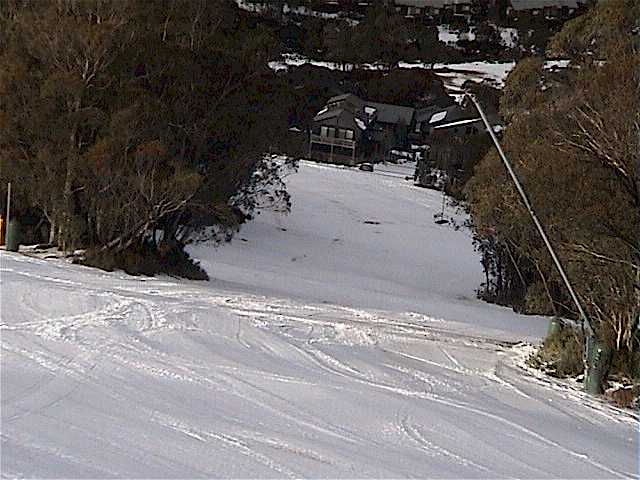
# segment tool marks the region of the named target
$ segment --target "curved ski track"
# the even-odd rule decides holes
[[[632,460],[634,444],[620,440],[632,453],[619,452],[614,463],[592,443],[580,447],[580,436],[536,422],[545,416],[588,435],[608,428],[617,439],[633,433],[638,417],[585,397],[562,382],[535,377],[518,363],[523,344],[448,328],[446,323],[411,315],[393,315],[331,305],[306,305],[290,300],[219,291],[164,281],[146,282],[124,279],[115,285],[111,278],[77,270],[87,281],[69,280],[74,273],[63,267],[39,275],[48,265],[36,259],[12,258],[11,266],[0,268],[3,278],[20,286],[22,295],[14,301],[24,306],[20,320],[2,318],[3,389],[2,398],[3,474],[46,475],[49,461],[57,461],[65,475],[143,476],[164,471],[170,476],[258,476],[288,478],[307,476],[375,476],[554,477],[556,465],[569,464],[577,477],[627,478],[634,476]],[[29,281],[59,297],[79,290],[89,299],[78,314],[48,317],[45,307],[29,296]],[[66,440],[64,432],[42,435],[45,425],[67,426],[79,440]],[[18,461],[20,452],[40,453],[39,460],[27,473],[28,463]],[[80,441],[101,445],[105,451],[77,448]],[[558,457],[547,463],[539,460],[554,451]],[[18,269],[18,261],[37,268]],[[123,463],[113,466],[113,454]],[[2,301],[14,308],[6,294]],[[102,420],[104,430],[92,425]]]

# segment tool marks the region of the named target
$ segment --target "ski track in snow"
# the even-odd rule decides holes
[[[462,288],[450,300],[454,313],[448,314],[442,296],[429,297],[414,310],[365,308],[357,290],[350,305],[301,298],[301,290],[287,298],[255,283],[242,290],[240,279],[230,276],[227,284],[137,278],[4,252],[0,253],[2,378],[1,477],[240,477],[285,478],[302,477],[637,478],[638,416],[587,397],[567,382],[542,377],[522,364],[532,335],[520,335],[508,324],[501,330],[496,322],[477,323],[492,312],[513,322],[532,320],[461,298]],[[376,214],[357,204],[343,215],[357,223]],[[414,195],[414,189],[391,189],[386,185],[375,194]],[[335,169],[317,168],[308,175],[321,173],[336,183]],[[419,205],[428,205],[431,193],[420,190]],[[379,248],[390,248],[384,241],[391,232],[375,238]],[[469,314],[469,321],[453,316],[463,306]],[[319,295],[332,296],[329,283]],[[436,229],[432,235],[450,234]],[[379,211],[378,220],[389,216]]]

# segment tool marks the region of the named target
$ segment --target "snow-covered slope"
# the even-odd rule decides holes
[[[207,283],[131,277],[17,254],[0,253],[2,359],[1,378],[1,473],[3,477],[284,478],[288,477],[619,478],[637,476],[637,418],[588,398],[566,384],[536,377],[519,366],[530,347],[511,343],[543,332],[545,321],[476,302],[472,292],[482,275],[467,233],[432,224],[440,201],[437,193],[411,187],[400,169],[370,173],[304,164],[289,181],[294,203],[293,214],[284,218],[264,214],[244,229],[235,241],[215,251],[203,245],[192,249],[215,279]]]
[[[374,173],[302,161],[299,173],[289,178],[288,185],[293,204],[292,212],[287,216],[266,211],[245,226],[232,243],[216,250],[207,244],[191,247],[190,251],[214,278],[234,282],[244,287],[251,286],[258,292],[297,298],[306,301],[403,312],[414,311],[437,318],[455,319],[473,324],[538,337],[544,333],[548,322],[538,317],[521,317],[516,322],[510,309],[497,307],[478,301],[474,292],[484,279],[479,256],[473,249],[470,231],[434,224],[434,214],[442,212],[442,193],[417,187],[405,177],[412,177],[415,164],[377,166]],[[459,215],[454,208],[447,205],[444,214],[462,226],[466,217]]]

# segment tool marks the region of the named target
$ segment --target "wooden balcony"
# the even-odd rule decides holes
[[[310,139],[310,143],[316,143],[328,145],[331,145],[335,147],[342,147],[350,149],[356,149],[356,141],[354,140],[339,138],[330,137],[326,137],[315,134],[311,134]]]

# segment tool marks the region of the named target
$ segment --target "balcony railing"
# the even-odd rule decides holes
[[[310,139],[311,143],[317,143],[336,146],[348,148],[355,148],[356,144],[355,140],[346,139],[331,137],[326,137],[315,134],[311,134],[311,138]]]

